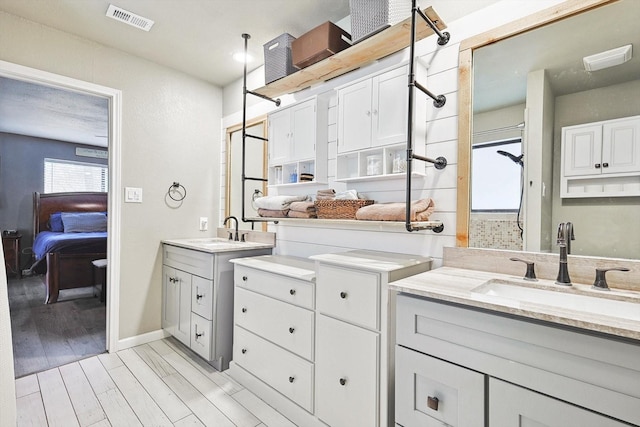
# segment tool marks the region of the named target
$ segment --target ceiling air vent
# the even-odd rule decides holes
[[[149,31],[153,25],[155,21],[143,17],[113,5],[114,4],[110,4],[106,14],[106,16],[124,23],[128,24],[137,28],[145,31]]]

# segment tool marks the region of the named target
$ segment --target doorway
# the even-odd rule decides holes
[[[90,83],[3,61],[0,61],[0,77],[44,86],[102,98],[108,101],[108,166],[111,171],[108,178],[108,223],[109,235],[107,241],[107,256],[109,260],[107,271],[107,299],[106,303],[105,346],[107,351],[117,351],[118,336],[119,286],[119,274],[120,258],[118,249],[119,245],[121,209],[121,192],[120,188],[121,176],[120,170],[121,142],[121,127],[122,93],[118,90]],[[2,349],[1,351],[11,351],[11,349]]]

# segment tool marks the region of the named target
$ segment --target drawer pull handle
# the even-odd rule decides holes
[[[293,334],[295,330],[295,328],[291,327],[290,326],[289,331],[292,335]]]
[[[196,295],[196,299],[198,300],[203,298],[204,296],[205,295],[197,294]]]
[[[290,376],[289,378],[289,382],[292,383],[294,382],[295,378],[296,377]]]
[[[347,297],[347,293],[343,291],[341,293],[340,291],[340,296],[342,299],[346,299]]]
[[[245,307],[244,307],[240,310],[244,313],[248,312],[247,311],[247,308]]]
[[[340,378],[339,381],[340,385],[345,386],[347,381],[346,378]]]
[[[294,289],[290,289],[289,293],[291,294],[289,295],[294,295],[296,294],[296,290]]]
[[[243,276],[242,279],[242,280],[246,282],[248,279],[248,277],[247,276]]]
[[[438,410],[439,400],[437,397],[433,397],[429,396],[427,398],[427,406],[431,409],[436,411]]]
[[[241,352],[242,354],[246,354],[247,350],[248,349],[243,348],[242,350],[241,348]]]

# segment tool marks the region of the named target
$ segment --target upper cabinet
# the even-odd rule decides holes
[[[597,197],[636,196],[640,195],[640,116],[625,118],[566,127],[562,128],[562,163],[561,196],[566,198],[581,197]]]
[[[407,82],[408,67],[404,66],[342,88],[338,90],[338,152],[340,153],[397,143],[406,142],[407,126],[408,93]]]
[[[327,132],[327,119],[328,101],[327,96],[321,95],[281,109],[269,114],[268,118],[269,138],[269,185],[293,184],[303,182],[321,182],[326,180]]]
[[[401,176],[406,170],[406,149],[408,122],[408,64],[379,73],[338,88],[338,151],[336,178],[342,180],[378,179],[384,177]],[[419,155],[425,152],[425,138],[424,127],[417,124],[414,128],[414,152]],[[426,117],[426,98],[419,96],[414,98],[414,117]],[[415,72],[424,81],[426,72],[423,67],[417,66]]]

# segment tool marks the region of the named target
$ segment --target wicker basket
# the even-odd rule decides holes
[[[372,200],[356,199],[358,200],[318,200],[314,202],[316,210],[317,216],[320,219],[355,219],[355,215],[357,210],[364,206],[370,205],[375,202]]]
[[[264,45],[264,59],[265,83],[267,84],[291,74],[298,70],[292,64],[292,57],[291,44],[296,38],[287,33],[284,33]]]
[[[411,0],[349,0],[351,17],[351,27],[352,43],[355,43],[384,29],[389,26],[397,23],[410,16],[411,12]]]

